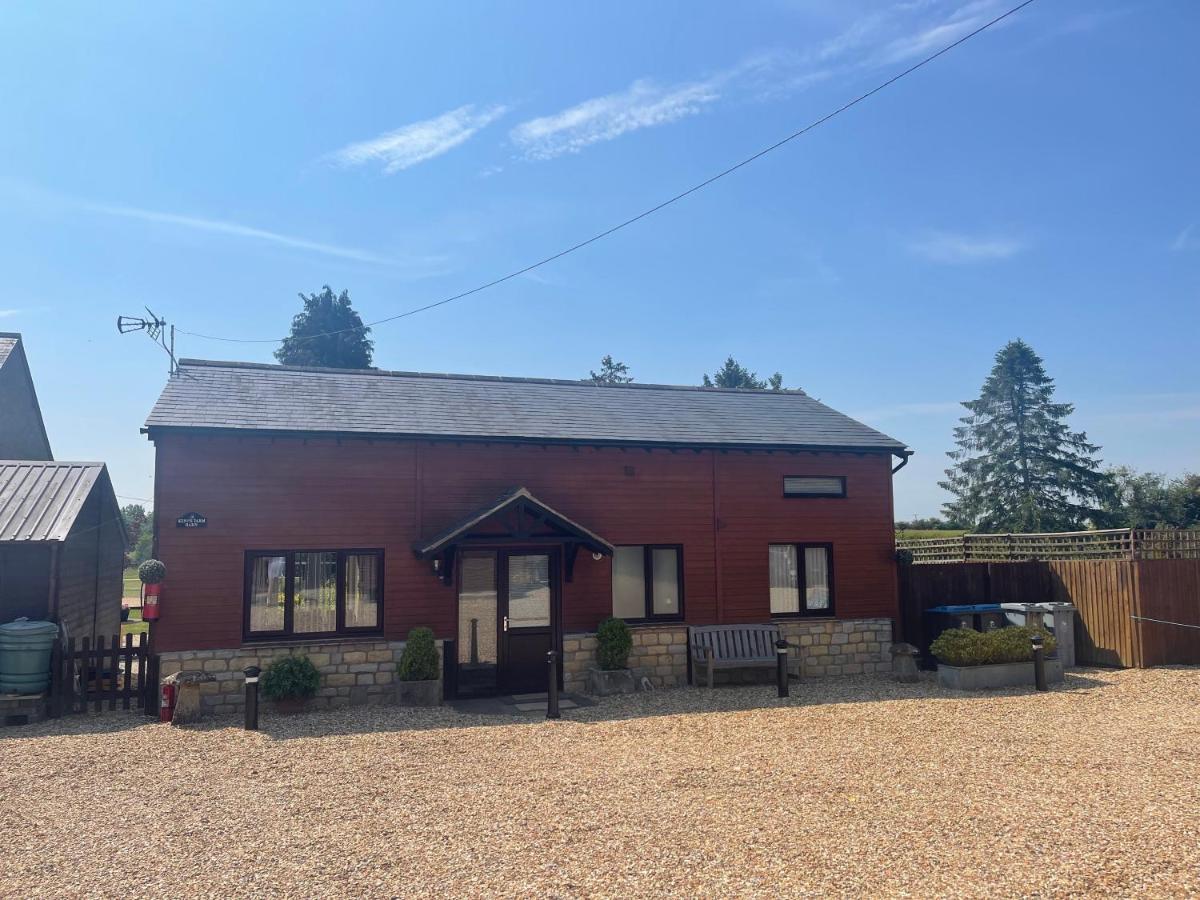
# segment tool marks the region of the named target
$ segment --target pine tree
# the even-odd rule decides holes
[[[634,378],[628,374],[629,370],[628,365],[622,362],[615,361],[611,354],[607,354],[601,359],[601,371],[590,370],[590,380],[596,384],[626,384],[634,382]]]
[[[351,306],[348,290],[337,296],[327,284],[320,294],[299,295],[305,308],[293,318],[290,335],[284,339],[274,356],[281,363],[291,365],[360,369],[371,368],[373,343],[368,337],[370,329],[364,326],[359,315]]]
[[[1071,404],[1053,402],[1054,383],[1044,370],[1042,359],[1023,340],[1012,341],[997,353],[993,369],[983,385],[979,399],[962,403],[969,413],[953,431],[957,448],[947,454],[954,462],[941,486],[956,497],[943,507],[948,518],[972,524],[977,530],[999,532],[1030,532],[1064,530],[1083,527],[1109,489],[1108,480],[1099,469],[1098,446],[1089,442],[1085,433],[1070,431],[1065,420],[1075,411]]]
[[[755,372],[752,372],[729,355],[721,368],[711,377],[707,374],[703,375],[703,387],[737,388],[782,390],[782,375],[777,372],[765,380],[760,380]]]

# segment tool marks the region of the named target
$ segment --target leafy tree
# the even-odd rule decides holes
[[[1054,383],[1044,370],[1042,359],[1024,342],[1016,339],[1001,349],[977,400],[962,403],[969,413],[953,431],[958,449],[947,453],[954,462],[941,486],[956,497],[943,508],[948,517],[985,531],[1035,532],[1079,528],[1096,515],[1096,508],[1110,487],[1095,455],[1101,449],[1088,441],[1085,433],[1070,431],[1065,420],[1075,411],[1071,404],[1053,402]]]
[[[1190,528],[1200,526],[1200,475],[1191,473],[1171,479],[1164,474],[1148,472],[1140,473],[1130,467],[1117,467],[1108,471],[1112,489],[1105,496],[1096,523],[1103,527],[1144,528]]]
[[[293,318],[290,334],[275,352],[276,359],[281,363],[291,365],[360,369],[371,368],[373,343],[369,338],[370,329],[364,325],[358,313],[352,309],[348,291],[344,290],[337,296],[326,284],[320,294],[300,295],[304,309]]]
[[[136,566],[153,556],[153,534],[154,512],[150,511],[146,515],[139,532],[136,542],[131,544],[131,548],[128,553],[130,565]]]
[[[729,355],[721,368],[711,377],[707,374],[703,374],[703,386],[710,387],[782,390],[782,375],[777,372],[765,380],[760,380],[755,372],[752,372]]]
[[[895,530],[906,531],[961,530],[966,527],[955,520],[938,517],[918,517],[907,521],[903,520],[895,522]]]
[[[628,365],[622,362],[615,361],[611,354],[606,354],[601,361],[601,369],[598,373],[594,370],[590,370],[590,380],[596,384],[626,384],[634,382],[634,378],[628,374],[629,370]]]
[[[146,509],[140,504],[132,503],[121,507],[120,512],[126,528],[128,544],[130,548],[134,548],[138,543],[141,531],[147,518]]]

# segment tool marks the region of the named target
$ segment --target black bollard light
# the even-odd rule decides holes
[[[258,684],[261,671],[259,667],[253,665],[244,669],[245,681],[245,698],[244,709],[245,715],[244,726],[245,730],[258,730]]]
[[[560,719],[558,688],[557,655],[555,649],[547,652],[547,660],[549,676],[548,691],[547,719]]]
[[[1041,635],[1035,634],[1031,639],[1033,653],[1033,657],[1035,680],[1035,686],[1038,691],[1047,691],[1048,687],[1046,679],[1044,653],[1044,640]]]
[[[789,696],[789,684],[787,666],[787,659],[788,645],[786,639],[780,639],[775,642],[777,661],[777,675],[778,697],[785,698]]]

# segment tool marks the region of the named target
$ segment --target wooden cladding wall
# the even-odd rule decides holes
[[[660,543],[683,545],[685,617],[690,624],[769,620],[768,543],[832,542],[836,613],[839,618],[895,617],[896,599],[890,460],[885,454],[708,451],[491,443],[166,435],[157,437],[156,510],[158,553],[168,567],[155,651],[227,648],[242,644],[243,562],[245,550],[380,548],[385,552],[384,635],[401,640],[414,625],[431,625],[439,637],[455,636],[456,592],[432,576],[429,563],[414,559],[413,542],[433,535],[517,485],[528,487],[538,498],[617,545]],[[563,585],[563,624],[566,631],[592,630],[611,610],[611,562],[580,552],[572,583]],[[847,498],[788,499],[783,496],[784,475],[847,476]],[[192,510],[208,517],[206,528],[175,529],[175,517]]]
[[[925,609],[938,605],[1019,602],[1069,602],[1077,608],[1076,644],[1077,660],[1082,665],[1145,667],[1157,665],[1200,663],[1200,560],[1170,559],[1162,560],[1091,560],[948,563],[900,566],[902,625],[906,641],[921,645],[926,625]]]

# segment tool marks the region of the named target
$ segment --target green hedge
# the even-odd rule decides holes
[[[319,689],[321,676],[319,671],[307,656],[299,655],[290,655],[276,660],[269,665],[263,674],[261,684],[262,692],[269,700],[304,699],[313,697]]]
[[[433,631],[426,627],[416,627],[409,631],[399,662],[396,667],[397,679],[407,682],[436,680],[439,676],[439,659]]]
[[[619,670],[627,668],[628,658],[632,649],[632,637],[629,627],[623,620],[613,617],[608,617],[599,624],[597,632],[597,657],[601,670]]]
[[[941,663],[954,666],[973,666],[1028,661],[1032,660],[1031,637],[1038,633],[1043,637],[1045,653],[1049,654],[1057,648],[1052,635],[1044,629],[1027,626],[1001,628],[983,632],[961,628],[945,630],[931,645],[931,651]]]

